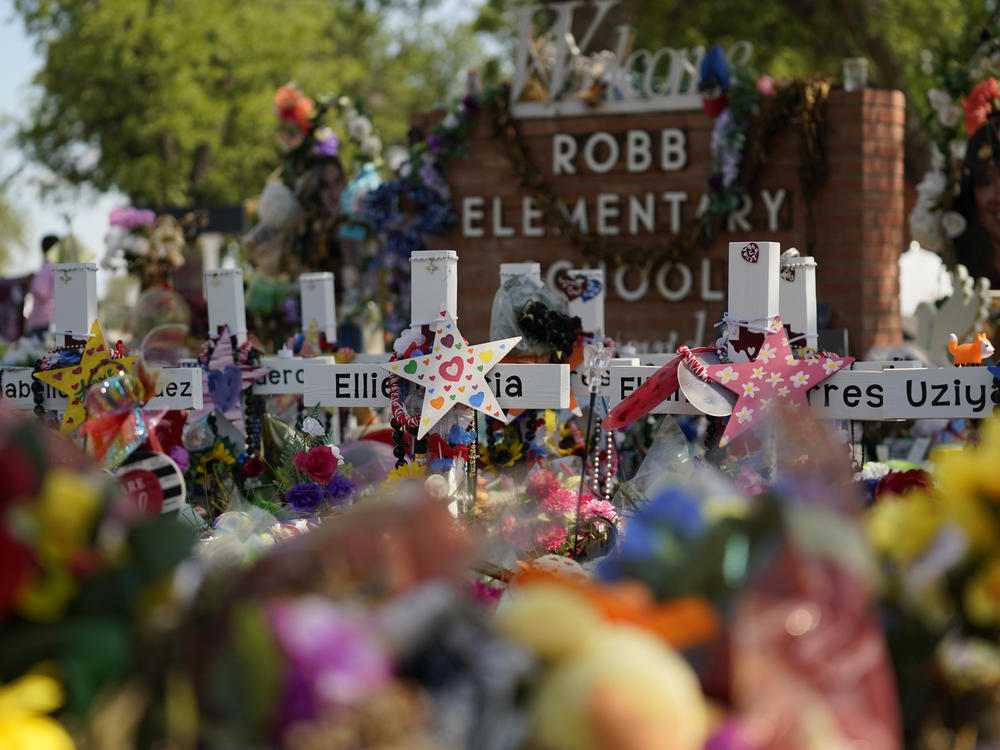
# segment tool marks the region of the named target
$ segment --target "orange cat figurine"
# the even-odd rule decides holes
[[[981,365],[984,359],[990,357],[994,352],[994,348],[985,333],[978,333],[972,342],[960,345],[955,334],[950,334],[948,349],[953,357],[955,366],[970,365]]]

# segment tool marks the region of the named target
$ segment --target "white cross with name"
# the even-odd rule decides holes
[[[309,406],[354,406],[383,407],[389,405],[389,373],[378,364],[389,360],[386,355],[346,364],[321,364],[305,369],[304,405]],[[511,364],[501,362],[488,373],[487,381],[503,409],[569,408],[569,365]],[[457,273],[458,255],[453,251],[417,251],[411,255],[411,323],[436,322],[442,309],[457,319]]]
[[[828,420],[876,421],[931,418],[985,418],[994,412],[993,394],[1000,393],[1000,385],[986,367],[928,367],[913,361],[857,361],[808,391],[810,409],[817,418]],[[790,323],[793,331],[806,337],[806,341],[815,342],[815,264],[809,259],[798,259],[792,264],[796,273],[781,275],[778,243],[768,242],[730,243],[729,314],[733,320],[767,321],[780,312],[783,321]],[[606,391],[612,407],[626,398],[660,368],[653,366],[613,366]],[[699,414],[678,389],[671,397],[654,408],[652,413],[675,414]],[[734,346],[746,330],[746,325],[733,323],[727,333],[729,356],[737,361],[751,361],[744,342]],[[742,257],[748,245],[753,245],[759,253],[753,263],[743,262]],[[792,284],[804,284],[808,289],[790,290]]]

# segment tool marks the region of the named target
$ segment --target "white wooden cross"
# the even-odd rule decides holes
[[[342,364],[323,364],[306,368],[304,402],[305,406],[372,407],[389,406],[389,375],[376,361]],[[564,409],[569,407],[569,365],[511,364],[501,362],[490,371],[487,381],[503,409],[524,409],[541,408]],[[458,320],[457,252],[452,251],[416,251],[411,256],[411,324],[422,324],[437,321],[442,309]],[[383,355],[379,360],[383,362],[389,358]]]
[[[62,346],[84,343],[97,316],[97,276],[98,268],[97,263],[54,264],[55,287],[54,294],[54,324],[57,345]],[[163,369],[165,376],[155,395],[145,404],[148,410],[199,409],[202,405],[202,374],[200,370],[179,367]],[[33,376],[33,369],[28,367],[2,367],[0,371],[0,393],[15,409],[31,411],[35,406],[32,384],[37,382]],[[48,411],[53,411],[60,415],[65,411],[68,397],[50,386],[44,385],[42,406]]]
[[[856,361],[847,369],[836,373],[808,392],[811,411],[818,419],[873,421],[932,418],[984,418],[994,411],[993,395],[1000,392],[1000,385],[986,367],[925,367],[919,362]],[[730,243],[729,307],[731,316],[747,320],[770,317],[779,311],[779,295],[790,285],[781,281],[778,243],[761,242]],[[802,320],[808,342],[814,334],[815,314],[815,265],[805,258],[796,260],[796,280],[814,290],[788,292],[788,303],[780,299],[780,310],[783,320]],[[652,366],[618,366],[611,369],[608,396],[612,406],[625,399],[659,368]],[[656,407],[652,413],[700,414],[678,391]],[[731,357],[744,357],[743,362],[752,359],[742,347],[734,348],[733,343],[743,325],[737,322],[727,337]],[[747,245],[755,245],[760,254],[756,263],[750,264],[742,257]],[[798,271],[801,267],[805,269],[800,281]]]

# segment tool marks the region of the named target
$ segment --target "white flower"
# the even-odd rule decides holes
[[[382,147],[382,143],[379,137],[374,135],[370,135],[363,140],[360,147],[361,152],[371,158],[377,158],[381,152]]]
[[[790,393],[790,389],[786,386],[782,386],[777,390],[778,394],[782,397],[786,397]]]
[[[349,120],[348,125],[348,132],[353,139],[359,142],[363,142],[372,132],[372,125],[368,118],[359,115]]]
[[[726,384],[733,380],[739,379],[739,374],[735,371],[732,366],[729,366],[716,374],[722,384]]]
[[[943,241],[941,233],[940,217],[941,211],[931,211],[931,201],[923,198],[919,198],[909,216],[909,226],[912,239],[916,241],[923,247],[934,249],[940,247]]]
[[[350,99],[346,96],[341,96],[338,100],[338,104],[341,108],[346,109],[351,106]]]
[[[764,366],[756,367],[752,370],[751,379],[762,379],[764,376]]]
[[[799,371],[792,376],[791,380],[793,384],[796,388],[800,388],[807,384],[811,376],[803,371]]]
[[[942,126],[949,128],[955,127],[964,117],[964,110],[960,107],[954,104],[945,109],[938,111],[938,119]]]
[[[307,434],[316,437],[325,435],[326,431],[322,424],[316,419],[312,417],[307,417],[303,422],[301,430]]]
[[[959,213],[955,211],[948,211],[943,213],[941,220],[941,224],[945,232],[950,239],[954,239],[960,236],[965,232],[967,225],[966,219]]]
[[[742,409],[734,413],[734,416],[736,416],[739,424],[752,420],[753,409],[748,409],[745,405]]]
[[[954,104],[952,97],[945,91],[937,88],[928,90],[927,95],[928,101],[931,107],[937,112],[946,109]]]
[[[932,171],[939,171],[944,169],[946,165],[944,156],[938,148],[933,144],[930,149],[930,163]]]
[[[779,371],[772,371],[768,377],[766,382],[770,383],[773,386],[784,381],[784,379],[781,375]]]
[[[831,359],[827,359],[823,364],[823,368],[827,373],[831,374],[837,371],[841,368],[841,363],[835,360]]]
[[[923,177],[916,187],[918,194],[922,197],[927,197],[936,200],[945,190],[947,186],[947,178],[943,171],[933,170],[925,173]]]
[[[758,386],[751,382],[747,382],[742,385],[744,395],[751,398],[755,398],[755,394],[761,389]]]
[[[401,146],[395,145],[389,148],[386,152],[385,158],[388,168],[393,172],[397,171],[404,162],[408,159],[409,155],[407,150]]]
[[[955,139],[950,142],[949,147],[952,160],[959,163],[963,162],[965,158],[967,145],[967,140]]]
[[[862,466],[862,471],[855,474],[854,477],[855,481],[869,480],[874,479],[879,479],[889,474],[891,470],[887,464],[876,462],[867,462]]]
[[[766,364],[771,359],[776,356],[775,350],[770,347],[770,344],[766,343],[762,346],[757,359]]]
[[[262,223],[275,228],[282,228],[291,226],[298,221],[301,211],[301,207],[293,191],[282,183],[277,181],[268,181],[260,196],[258,212]]]
[[[797,366],[801,364],[801,360],[796,359],[794,355],[790,354],[785,356],[785,361],[786,365],[791,366]]]
[[[772,398],[762,398],[759,405],[761,411],[767,411],[771,410],[774,406],[774,402]]]
[[[454,113],[449,113],[442,121],[441,125],[447,130],[453,130],[459,125],[459,121]]]

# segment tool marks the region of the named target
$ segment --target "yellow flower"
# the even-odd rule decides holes
[[[904,496],[890,496],[873,507],[867,516],[866,523],[869,538],[878,552],[903,563],[910,562],[922,553],[934,538],[943,522],[942,509],[938,499],[922,491],[913,491]]]
[[[5,686],[0,686],[0,746],[6,750],[73,750],[75,746],[73,740],[57,721],[45,715],[59,707],[63,701],[62,689],[58,681],[50,677],[38,674],[28,674]]]
[[[64,561],[80,548],[89,544],[93,536],[93,528],[99,508],[100,497],[98,489],[93,480],[79,474],[54,468],[47,475],[41,490],[35,513],[40,535],[38,549],[41,557],[48,562]]]
[[[76,581],[64,565],[56,565],[47,569],[42,576],[24,589],[18,599],[16,608],[25,618],[37,622],[52,622],[60,618],[77,589]]]
[[[228,466],[235,463],[235,459],[223,443],[217,442],[211,451],[200,458],[197,469],[197,474],[200,476],[208,473],[210,464],[215,461],[221,461],[224,465]]]
[[[964,602],[966,611],[970,620],[974,623],[981,626],[992,626],[1000,624],[1000,558],[994,558],[983,564],[979,571],[967,583],[964,592]]]
[[[427,468],[415,463],[410,464],[405,464],[390,471],[387,476],[385,482],[388,483],[398,482],[415,479],[423,479]]]

